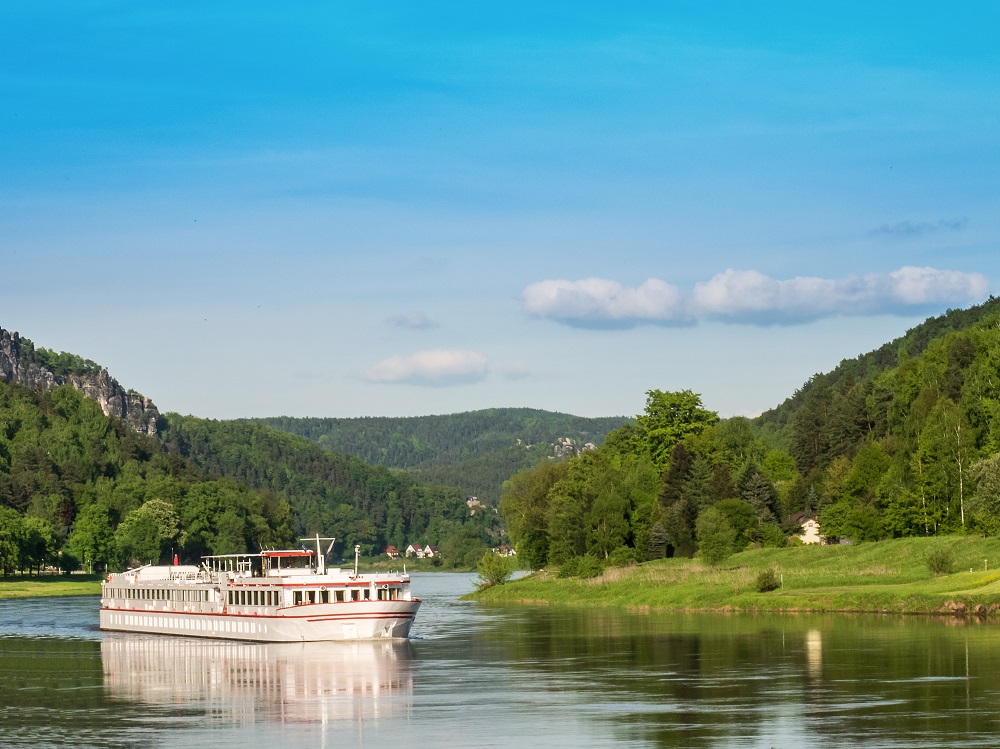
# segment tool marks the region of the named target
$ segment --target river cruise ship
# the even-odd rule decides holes
[[[421,600],[411,595],[409,576],[404,572],[358,574],[356,546],[354,569],[327,568],[320,543],[334,539],[314,538],[316,550],[267,550],[254,554],[204,556],[202,565],[148,565],[109,575],[102,583],[100,629],[266,642],[325,641],[407,637]]]

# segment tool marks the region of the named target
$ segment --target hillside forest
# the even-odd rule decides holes
[[[80,566],[90,570],[165,558],[174,553],[193,559],[205,554],[233,553],[292,542],[294,513],[288,503],[271,491],[251,489],[223,475],[210,475],[177,453],[166,453],[156,438],[138,434],[118,420],[105,416],[98,404],[67,385],[50,390],[29,389],[19,385],[0,383],[0,573],[9,574],[15,570],[35,570],[54,563],[69,571]]]
[[[416,480],[430,484],[459,487],[465,495],[475,496],[487,506],[497,507],[502,482],[519,471],[580,451],[588,444],[600,445],[607,433],[629,422],[625,417],[590,418],[526,408],[497,408],[454,414],[415,417],[307,418],[283,417],[249,420],[302,436],[336,454],[354,456],[369,464],[404,470]]]
[[[437,545],[446,564],[471,567],[487,548],[506,541],[496,512],[471,513],[459,489],[421,484],[402,472],[367,465],[355,458],[333,454],[303,439],[257,423],[212,421],[170,414],[161,417],[158,437],[139,435],[119,421],[104,415],[98,404],[65,384],[49,391],[0,382],[0,574],[57,564],[64,568],[102,569],[178,558],[196,562],[202,555],[232,553],[295,545],[298,535],[317,533],[339,539],[333,553],[351,557],[356,543],[364,556],[377,556],[391,543],[403,548],[410,542]]]
[[[845,362],[829,374],[815,376],[782,405],[754,420],[739,418],[720,420],[693,391],[648,391],[645,413],[609,435],[601,447],[559,463],[547,463],[515,475],[503,487],[501,511],[526,566],[576,565],[578,560],[625,561],[698,554],[712,562],[748,546],[785,546],[798,527],[788,519],[798,513],[817,516],[827,539],[858,542],[905,536],[1000,532],[1000,301],[992,299],[982,305],[934,318],[874,352]]]

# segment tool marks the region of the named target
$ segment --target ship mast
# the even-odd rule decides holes
[[[300,541],[307,542],[314,542],[317,556],[317,573],[321,575],[325,574],[326,569],[325,560],[325,555],[330,553],[336,540],[336,537],[321,537],[317,534],[314,538],[300,538]],[[322,550],[321,541],[331,541],[324,554]]]

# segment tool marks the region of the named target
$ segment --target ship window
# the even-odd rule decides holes
[[[356,589],[355,589],[351,591],[351,597],[353,601],[357,601],[360,600],[360,591]]]
[[[363,592],[363,596],[364,600],[370,600],[370,589],[366,588]]]
[[[329,591],[324,590],[320,592],[320,603],[329,603]]]
[[[302,591],[294,591],[293,596],[293,605],[301,605],[303,601],[302,600]]]
[[[336,593],[336,601],[339,602],[344,602],[345,598],[345,591],[343,590],[337,590]]]

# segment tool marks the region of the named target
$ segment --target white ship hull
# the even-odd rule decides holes
[[[400,601],[351,604],[321,604],[297,607],[286,613],[280,611],[272,615],[198,613],[179,611],[110,609],[104,607],[100,612],[100,628],[106,630],[268,642],[295,642],[407,638],[420,601]],[[349,606],[353,611],[344,611]]]

